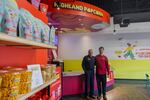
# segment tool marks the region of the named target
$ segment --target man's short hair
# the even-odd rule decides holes
[[[100,46],[102,47],[99,47],[99,50],[102,49],[104,50],[104,47]]]

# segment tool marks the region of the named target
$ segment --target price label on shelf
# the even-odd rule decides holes
[[[32,65],[27,65],[28,70],[31,71],[32,71],[32,78],[31,89],[33,89],[43,84],[43,80],[40,66],[39,64],[36,64]]]

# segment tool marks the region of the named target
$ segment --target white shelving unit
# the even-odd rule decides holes
[[[56,49],[58,48],[56,46],[52,46],[47,44],[42,43],[33,41],[18,37],[10,36],[4,33],[0,32],[0,46],[18,46],[23,47],[38,48],[42,48],[49,49],[47,48]]]

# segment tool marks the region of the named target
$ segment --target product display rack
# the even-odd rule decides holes
[[[39,91],[47,87],[58,80],[58,78],[56,79],[54,79],[50,81],[45,83],[42,85],[34,89],[33,90],[26,94],[21,95],[16,99],[19,100],[24,100],[33,95]]]
[[[47,44],[42,43],[29,40],[23,38],[15,37],[4,34],[6,33],[1,33],[0,31],[0,45],[3,46],[24,46],[25,47],[38,48],[36,49],[41,48],[54,49],[58,49],[57,48],[56,46],[52,46]]]
[[[1,49],[0,56],[1,54],[0,58],[1,62],[0,61],[0,66],[12,66],[26,67],[26,65],[31,64],[37,64],[46,65],[48,62],[48,50],[51,49],[57,49],[57,47],[55,46],[31,40],[24,39],[24,38],[7,35],[6,33],[0,32],[0,51]],[[52,85],[56,83],[61,80],[61,77],[53,79],[52,80],[47,82],[32,90],[28,93],[21,95],[18,96],[16,100],[26,100],[31,97],[38,92],[44,89],[47,89],[48,87],[48,94],[49,98],[51,97],[50,92],[51,88],[53,88],[53,86]],[[26,0],[16,0],[19,8],[23,8],[27,10],[35,17],[39,19],[45,23],[46,24],[48,24],[48,17],[44,14],[42,13],[32,5]],[[61,74],[61,72],[58,73]],[[46,95],[45,93],[44,95]],[[61,99],[61,96],[60,97]]]

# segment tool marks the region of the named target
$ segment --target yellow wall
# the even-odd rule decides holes
[[[145,73],[148,73],[150,76],[150,60],[111,60],[109,61],[112,67],[110,67],[114,70],[115,78],[119,78],[132,79],[144,79],[145,77]],[[64,63],[64,70],[67,71],[82,71],[82,69],[81,64],[82,60],[65,60]]]
[[[82,66],[81,68],[82,60],[64,60],[64,71],[82,71]]]

